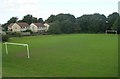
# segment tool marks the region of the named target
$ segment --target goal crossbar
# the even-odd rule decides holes
[[[27,52],[27,58],[30,58],[29,53],[29,48],[28,44],[15,43],[5,42],[4,45],[5,43],[6,53],[7,55],[8,53],[8,46],[6,45],[10,44],[13,45],[26,46]]]

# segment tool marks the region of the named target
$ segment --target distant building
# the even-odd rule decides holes
[[[43,25],[45,24],[39,23],[31,23],[30,26],[30,30],[33,32],[37,32],[42,33],[46,32],[47,27],[45,26]]]
[[[20,23],[11,23],[8,27],[8,31],[13,32],[21,32],[25,31],[29,29],[29,25],[27,23],[23,22],[18,22]]]
[[[120,16],[120,0],[118,3],[118,12]]]
[[[46,31],[45,29],[46,33],[49,29],[50,25],[48,23],[44,23],[44,26],[46,26]]]
[[[29,26],[27,23],[23,22],[20,22],[16,23],[11,23],[8,27],[8,31],[11,32],[22,32],[22,33],[26,31],[27,30],[31,30],[33,32],[39,33],[43,33],[47,32],[50,25],[46,23],[45,24],[41,23],[31,23]]]

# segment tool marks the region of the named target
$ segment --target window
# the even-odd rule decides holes
[[[17,27],[14,28],[17,29]]]

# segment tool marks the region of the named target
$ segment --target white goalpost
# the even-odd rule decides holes
[[[106,29],[105,34],[112,33],[112,32],[116,34],[117,36],[117,30],[107,30]]]
[[[16,43],[5,42],[4,45],[5,43],[6,54],[8,54],[8,44],[14,45],[25,46],[26,46],[27,54],[27,58],[30,58],[29,49],[29,48],[28,44],[24,44]]]

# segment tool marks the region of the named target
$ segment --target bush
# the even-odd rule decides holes
[[[19,32],[7,32],[7,34],[11,37],[21,37],[21,33]]]
[[[16,37],[21,37],[21,33],[19,32],[15,32],[14,35]]]
[[[9,40],[9,36],[7,35],[2,35],[2,40],[3,42],[7,42]]]
[[[46,32],[42,33],[42,35],[49,35],[47,34],[49,33]]]
[[[48,31],[49,34],[61,34],[62,32],[60,26],[59,28],[59,23],[55,23],[53,24],[52,24]]]

